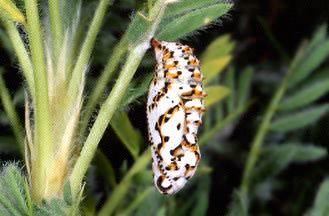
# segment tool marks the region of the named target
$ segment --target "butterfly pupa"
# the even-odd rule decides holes
[[[152,168],[154,176],[154,184],[161,194],[173,194],[179,191],[194,174],[201,158],[199,147],[197,143],[197,136],[198,128],[202,123],[202,116],[205,110],[204,105],[204,98],[206,94],[203,89],[202,82],[203,75],[200,70],[199,61],[193,53],[193,49],[186,45],[174,42],[168,42],[151,39],[151,45],[154,50],[157,63],[153,79],[150,85],[147,103],[147,112],[149,139],[151,149],[152,161]]]

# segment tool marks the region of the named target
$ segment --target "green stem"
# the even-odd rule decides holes
[[[2,76],[2,71],[0,68],[0,98],[4,108],[6,115],[8,118],[12,128],[17,141],[20,149],[21,154],[24,155],[24,135],[22,126],[16,111],[15,112],[15,107],[12,98],[11,98]]]
[[[82,47],[79,54],[76,64],[73,70],[71,80],[70,80],[68,93],[74,97],[78,94],[80,87],[79,87],[85,70],[88,64],[95,42],[97,35],[99,32],[105,16],[108,6],[114,1],[112,0],[101,0],[97,8],[86,37]]]
[[[127,173],[120,183],[116,186],[110,197],[106,200],[98,215],[99,216],[108,216],[113,214],[113,212],[122,199],[123,199],[131,184],[131,180],[133,176],[142,170],[149,164],[150,158],[150,154],[149,150],[146,150],[136,161],[135,163]]]
[[[96,120],[89,134],[83,147],[80,155],[75,165],[70,178],[71,185],[72,191],[74,195],[78,193],[81,183],[91,161],[94,155],[97,148],[98,144],[104,133],[114,113],[118,107],[133,76],[137,68],[145,53],[147,48],[135,47],[130,53],[117,81],[110,94],[106,100],[102,105]]]
[[[56,0],[50,0],[48,1],[49,7],[49,12],[51,37],[53,52],[53,56],[56,60],[57,58],[59,53],[62,40],[63,36],[63,29],[61,16],[60,11],[60,5],[59,7],[60,1]]]
[[[257,131],[256,135],[253,140],[251,145],[251,149],[248,155],[247,161],[244,169],[242,181],[240,188],[242,194],[247,194],[249,189],[250,181],[252,172],[257,161],[259,157],[262,144],[267,133],[271,122],[271,120],[278,108],[279,103],[285,92],[287,88],[288,84],[288,80],[290,76],[291,72],[289,71],[285,77],[276,91],[265,113],[265,115]]]
[[[11,41],[11,42],[16,54],[24,76],[27,82],[28,87],[33,100],[34,102],[35,96],[35,92],[34,79],[32,63],[27,50],[20,36],[18,31],[14,25],[11,21],[4,21],[4,24],[7,32]]]
[[[83,133],[85,132],[88,125],[88,122],[96,106],[99,102],[99,100],[107,85],[112,76],[113,76],[114,72],[117,68],[120,62],[122,57],[126,51],[127,49],[126,41],[126,37],[124,35],[123,37],[120,41],[115,47],[109,60],[104,70],[99,78],[96,83],[98,84],[93,88],[93,89],[84,111],[83,117],[81,123],[81,132]]]
[[[27,30],[29,38],[29,42],[34,69],[35,99],[35,142],[37,151],[36,166],[32,172],[35,172],[35,176],[32,176],[33,186],[32,190],[34,197],[37,201],[41,200],[45,189],[46,170],[49,165],[48,161],[51,157],[52,145],[51,121],[48,97],[48,85],[46,68],[45,64],[44,47],[40,21],[37,2],[36,0],[25,0],[26,15],[27,21]]]
[[[150,13],[151,20],[153,20],[153,24],[145,35],[141,42],[130,50],[126,61],[116,83],[107,99],[102,105],[95,122],[89,134],[73,169],[70,180],[73,196],[75,197],[80,189],[80,185],[95,153],[100,140],[102,137],[114,113],[117,109],[127,89],[132,78],[148,48],[149,48],[149,39],[153,36],[156,29],[160,22],[165,10],[166,6],[163,1],[158,1],[156,5]]]

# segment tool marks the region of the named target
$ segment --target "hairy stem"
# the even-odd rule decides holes
[[[49,9],[49,16],[50,20],[52,48],[53,50],[54,58],[57,59],[60,50],[60,46],[63,38],[63,28],[61,16],[60,11],[60,1],[56,0],[50,0],[48,1]],[[57,62],[56,59],[55,62]]]
[[[110,121],[114,113],[117,109],[136,70],[149,46],[149,40],[154,34],[156,29],[160,22],[166,7],[165,1],[159,0],[150,13],[150,18],[153,22],[152,26],[149,28],[148,32],[145,32],[144,37],[141,42],[134,47],[129,51],[127,59],[121,71],[116,83],[108,97],[102,105],[95,122],[88,136],[74,167],[70,178],[70,182],[73,195],[74,197],[79,192],[81,183],[95,153],[100,140]]]
[[[96,37],[99,32],[105,16],[108,6],[114,1],[112,0],[101,0],[97,8],[86,37],[82,47],[79,54],[76,64],[73,70],[71,80],[70,80],[68,93],[74,97],[78,94],[80,84],[83,77],[82,77],[89,60],[95,43]]]
[[[18,31],[14,25],[11,21],[5,21],[4,23],[5,27],[10,39],[15,52],[17,56],[18,61],[21,67],[23,74],[25,78],[33,100],[34,102],[35,96],[35,90],[33,69],[31,60],[27,50],[22,39],[21,38]]]
[[[119,64],[122,57],[126,52],[127,48],[125,35],[115,47],[109,60],[103,72],[96,82],[98,84],[93,89],[90,96],[86,106],[84,110],[84,112],[81,125],[81,132],[83,133],[85,132],[88,125],[88,122],[96,106],[99,102],[99,100],[101,97],[106,87],[106,86],[113,75]]]
[[[29,43],[31,51],[32,61],[34,68],[35,99],[35,142],[37,151],[36,166],[32,172],[32,180],[35,187],[31,189],[35,200],[40,201],[43,196],[45,189],[46,170],[49,164],[50,157],[52,150],[52,137],[50,121],[50,113],[48,97],[48,85],[45,62],[43,38],[40,22],[37,1],[35,0],[25,0],[26,15],[27,21],[27,28]]]

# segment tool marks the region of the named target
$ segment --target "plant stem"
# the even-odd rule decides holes
[[[83,73],[85,70],[88,64],[95,42],[97,35],[99,32],[106,13],[108,6],[114,1],[112,0],[100,0],[100,2],[97,8],[86,37],[82,47],[79,54],[76,64],[73,70],[71,79],[70,80],[68,93],[74,97],[78,94],[79,90],[79,87],[82,79]]]
[[[106,100],[102,105],[96,120],[89,134],[83,147],[80,155],[75,165],[70,177],[70,181],[73,195],[77,194],[80,188],[80,185],[91,161],[94,155],[97,148],[98,144],[104,133],[114,113],[118,107],[133,76],[137,68],[145,53],[147,48],[142,48],[138,46],[133,49],[130,53],[117,81],[110,94]]]
[[[152,10],[150,16],[153,23],[148,32],[144,32],[144,37],[139,44],[138,44],[130,50],[126,61],[116,83],[107,99],[102,105],[95,122],[88,136],[74,167],[70,179],[70,183],[74,198],[80,189],[80,185],[91,161],[94,155],[100,140],[110,121],[114,113],[117,109],[136,70],[149,46],[149,40],[154,34],[156,29],[160,22],[166,7],[165,1],[159,0]]]
[[[52,144],[52,139],[49,103],[48,98],[48,86],[43,43],[43,39],[39,17],[37,1],[35,0],[25,0],[26,15],[27,21],[27,28],[29,39],[29,43],[31,51],[32,61],[34,67],[35,101],[35,142],[37,151],[36,166],[32,173],[36,173],[32,177],[33,184],[36,188],[32,188],[33,198],[39,202],[42,198],[45,188],[46,171],[49,164],[48,162],[51,158]]]
[[[63,28],[61,16],[60,11],[60,5],[59,7],[60,1],[56,0],[50,0],[48,1],[49,9],[49,13],[51,32],[51,37],[53,53],[53,57],[56,59],[57,59],[60,50],[60,46],[63,38]],[[56,60],[54,61],[57,62]]]
[[[288,84],[288,79],[290,76],[291,72],[289,71],[286,75],[285,77],[276,91],[265,113],[265,115],[257,131],[256,135],[253,140],[251,145],[251,149],[248,155],[247,161],[244,169],[242,181],[240,188],[242,194],[247,194],[249,189],[250,181],[252,172],[257,161],[259,157],[261,148],[262,145],[265,137],[270,125],[271,121],[272,118],[278,108],[279,103],[285,92],[287,88]]]
[[[11,98],[2,76],[2,71],[0,68],[0,96],[6,115],[8,118],[12,128],[20,149],[21,155],[24,155],[24,137],[23,128],[21,127],[21,123],[18,116],[16,110],[15,112],[15,107],[12,98]]]
[[[97,85],[93,89],[91,93],[90,97],[84,110],[83,117],[81,123],[81,132],[84,134],[88,125],[88,122],[96,106],[99,102],[99,100],[106,87],[106,86],[113,75],[119,64],[122,57],[126,51],[127,49],[126,38],[124,35],[123,37],[115,47],[113,50],[112,54],[104,70],[101,75],[97,81]]]
[[[24,76],[27,82],[28,87],[30,91],[33,101],[35,100],[35,90],[34,79],[32,63],[27,50],[20,36],[18,31],[14,25],[11,21],[4,21],[5,26],[13,47],[17,56],[20,65]]]
[[[112,215],[115,209],[125,195],[128,190],[131,183],[131,178],[136,174],[145,168],[148,164],[150,160],[150,154],[149,150],[146,150],[136,161],[135,163],[127,173],[120,183],[116,186],[110,197],[106,200],[98,215],[99,216],[105,216]]]

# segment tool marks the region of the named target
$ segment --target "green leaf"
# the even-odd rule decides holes
[[[133,47],[134,45],[139,43],[144,37],[147,32],[152,25],[152,22],[148,19],[142,13],[138,12],[137,12],[131,23],[128,28],[127,32],[128,44]]]
[[[16,6],[11,0],[1,0],[0,3],[0,14],[2,19],[8,19],[12,21],[17,22],[24,24],[25,24],[25,18],[23,14]]]
[[[164,18],[181,16],[191,12],[195,10],[210,6],[210,5],[214,5],[219,3],[223,3],[223,1],[221,0],[205,0],[199,1],[183,0],[179,0],[179,1],[169,4],[165,12]]]
[[[328,112],[329,108],[329,104],[323,104],[325,105],[320,105],[297,113],[287,114],[275,120],[271,125],[271,129],[275,131],[281,132],[285,132],[305,127],[315,122]]]
[[[310,43],[312,44],[305,47],[305,46],[300,49],[298,55],[296,55],[295,59],[293,62],[291,70],[293,70],[293,72],[290,78],[290,82],[289,85],[291,86],[295,85],[303,80],[327,58],[329,54],[329,39],[324,40],[318,40],[320,41],[313,39],[314,43]]]
[[[243,106],[241,105],[245,104],[249,97],[253,73],[253,69],[251,67],[247,67],[246,69],[242,71],[239,77],[239,83],[237,93],[238,101],[238,107]]]
[[[24,178],[17,164],[8,164],[3,167],[0,177],[0,211],[2,215],[28,215],[31,210],[26,204],[30,202],[29,197],[28,193],[30,192],[26,190]]]
[[[68,205],[72,205],[73,200],[72,197],[72,193],[69,181],[68,181],[64,184],[63,191],[63,197],[65,201]]]
[[[116,182],[116,177],[114,169],[111,163],[101,150],[99,150],[96,152],[95,163],[100,170],[100,175],[102,175],[105,180],[106,178],[106,180],[110,186],[115,187],[117,183]]]
[[[236,191],[234,191],[231,203],[228,210],[227,216],[248,216],[248,201],[247,196],[243,193]]]
[[[278,174],[283,170],[289,166],[292,162],[301,163],[309,162],[317,160],[327,155],[326,149],[322,147],[311,145],[300,144],[292,143],[287,143],[285,144],[275,145],[271,145],[264,148],[262,152],[260,160],[253,172],[253,182],[255,183],[262,182]]]
[[[219,58],[209,61],[205,62],[202,64],[201,65],[201,70],[205,78],[204,82],[202,83],[206,84],[223,71],[223,70],[229,63],[231,59],[231,56],[227,55],[228,56],[220,57]]]
[[[208,107],[209,107],[222,100],[230,93],[228,89],[226,87],[218,85],[213,85],[215,86],[210,86],[205,88],[205,92],[207,93],[207,97],[205,99],[205,106]]]
[[[171,17],[163,20],[160,24],[157,32],[156,37],[161,40],[174,40],[187,34],[207,24],[228,12],[233,5],[234,4],[228,3],[216,3],[218,4],[209,5],[205,7],[194,10],[185,14],[181,16],[175,17]]]
[[[305,88],[301,90],[300,89],[294,94],[290,96],[283,100],[281,104],[279,105],[279,109],[285,111],[300,108],[313,102],[325,95],[329,90],[329,79],[325,80],[323,80],[308,86]]]
[[[134,128],[131,123],[127,114],[123,112],[117,112],[113,117],[110,123],[113,129],[124,145],[127,148],[134,158],[137,158],[140,148],[140,144],[142,139],[140,134],[139,131]]]
[[[230,36],[227,34],[219,37],[210,43],[202,54],[200,59],[201,59],[202,64],[203,63],[216,59],[220,57],[224,57],[230,55],[234,47],[235,43],[231,42],[230,40]]]
[[[310,215],[313,216],[324,216],[329,215],[329,178],[326,178],[321,184],[318,190]]]

